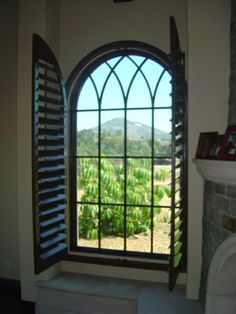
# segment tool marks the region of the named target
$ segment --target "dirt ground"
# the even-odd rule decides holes
[[[163,216],[159,216],[154,228],[153,237],[153,253],[169,253],[169,249],[170,241],[169,236],[170,230],[170,226],[167,222],[163,222],[163,218],[164,214],[161,215]],[[132,251],[146,252],[150,252],[151,242],[151,232],[149,231],[147,232],[141,233],[127,238],[127,250]],[[105,237],[101,239],[101,247],[105,249],[117,249],[124,250],[124,239],[121,237],[114,237],[108,236],[110,237]],[[93,240],[79,239],[79,245],[88,247],[97,248],[98,246],[98,240]]]

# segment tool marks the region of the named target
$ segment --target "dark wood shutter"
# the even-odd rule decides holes
[[[67,251],[66,218],[66,178],[65,155],[65,112],[66,98],[65,89],[60,69],[53,53],[46,43],[38,35],[33,34],[33,58],[32,81],[32,127],[33,131],[32,138],[33,143],[32,147],[33,201],[34,239],[35,269],[35,274],[39,273],[60,260],[66,255]]]
[[[180,50],[179,39],[176,24],[174,18],[170,17],[170,24],[171,50],[170,56],[171,60],[172,84],[172,131],[172,193],[171,216],[171,233],[170,256],[169,283],[169,289],[172,290],[174,288],[179,272],[186,270],[186,254],[187,230],[186,226],[187,216],[187,88],[185,76],[184,53]]]

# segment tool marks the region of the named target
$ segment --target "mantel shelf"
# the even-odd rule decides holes
[[[234,161],[217,160],[199,159],[193,159],[193,161],[196,165],[197,170],[204,179],[210,181],[227,185],[236,185],[236,162]]]

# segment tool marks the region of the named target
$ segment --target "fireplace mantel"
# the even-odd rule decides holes
[[[236,185],[236,161],[215,160],[203,159],[193,159],[193,161],[196,165],[197,170],[204,179],[210,181],[227,185]]]

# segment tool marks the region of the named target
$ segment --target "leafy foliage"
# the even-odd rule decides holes
[[[126,223],[127,229],[126,231],[128,236],[146,231],[151,228],[151,196],[152,192],[151,185],[151,159],[139,159],[131,158],[127,159],[126,172],[127,179],[125,183],[125,170],[122,159],[114,158],[102,158],[100,166],[100,187],[98,183],[98,159],[94,158],[80,158],[78,166],[79,170],[78,175],[78,179],[79,197],[81,201],[78,226],[79,230],[79,236],[88,239],[94,239],[98,238],[98,227],[99,219],[98,206],[95,204],[82,204],[92,202],[97,203],[99,200],[99,188],[100,190],[101,211],[100,215],[101,231],[101,236],[124,236],[124,208],[125,196],[124,191],[126,186],[126,202],[131,205],[127,207],[127,219]],[[162,184],[158,184],[159,180],[164,182],[168,173],[165,169],[161,169],[154,174],[155,182],[153,189],[154,204],[157,206],[165,195],[170,196],[170,188]],[[154,208],[154,214],[158,214],[161,208]]]

